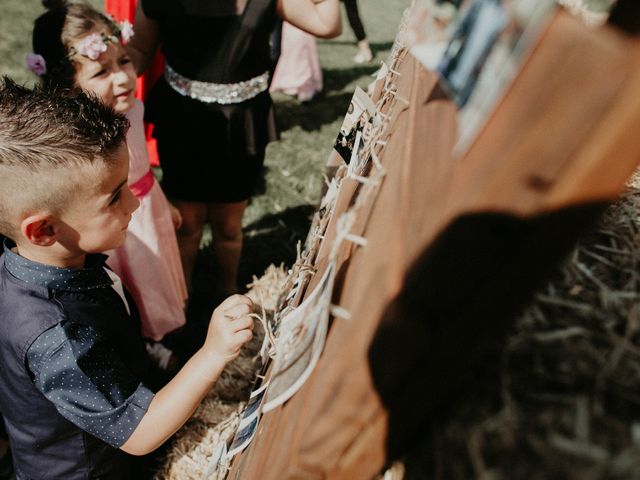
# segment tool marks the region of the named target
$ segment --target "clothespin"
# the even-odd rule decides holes
[[[344,320],[351,320],[352,317],[350,312],[344,308],[338,305],[333,305],[333,303],[330,307],[330,313],[335,317],[340,318]]]
[[[352,179],[358,181],[358,182],[366,185],[377,186],[379,185],[379,182],[370,179],[356,174],[352,172],[351,172],[347,175]]]

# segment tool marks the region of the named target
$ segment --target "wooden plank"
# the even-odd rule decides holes
[[[479,345],[504,331],[514,311],[586,224],[594,217],[603,201],[611,199],[623,186],[624,180],[640,158],[640,143],[634,133],[640,114],[638,43],[609,29],[592,31],[564,13],[557,14],[528,61],[466,155],[455,159],[450,152],[455,139],[455,108],[438,87],[432,73],[421,70],[411,56],[402,61],[399,93],[411,103],[396,119],[392,135],[381,157],[388,174],[362,228],[368,246],[345,249],[341,283],[334,300],[353,314],[351,320],[335,319],[317,368],[299,392],[281,408],[264,416],[253,444],[233,464],[230,479],[372,478],[388,460],[400,456],[432,412],[450,393],[454,383],[446,376],[463,371],[477,337]],[[444,340],[433,348],[435,362],[421,365],[422,340],[431,338],[437,330]],[[449,275],[439,288],[434,271],[445,277],[449,268],[462,277],[460,296],[456,290],[456,277]],[[358,190],[343,193],[337,214],[351,205]],[[459,332],[466,331],[461,352],[452,346]],[[424,379],[434,388],[421,406]],[[394,367],[402,368],[402,384],[393,384]],[[318,257],[319,266],[326,264],[327,246]],[[508,302],[500,296],[503,290],[514,294]],[[402,327],[402,317],[408,319],[413,330]],[[375,388],[369,357],[376,367]],[[431,312],[426,320],[415,307]],[[497,311],[497,320],[491,324],[490,312]],[[456,323],[453,329],[447,325],[449,315]],[[453,370],[444,369],[443,361],[451,362]],[[540,246],[540,258],[529,255]],[[484,321],[474,323],[474,312]],[[580,208],[585,201],[595,205]],[[335,236],[334,222],[329,236]]]
[[[606,127],[602,120],[607,119],[615,130],[619,127],[617,118],[606,117],[616,102],[636,101],[626,97],[630,92],[626,89],[632,74],[638,69],[636,41],[605,28],[596,32],[563,11],[553,21],[506,96],[458,168],[448,202],[461,211],[503,210],[525,215],[566,206],[591,197],[600,200],[619,191],[621,176],[625,178],[632,172],[628,163],[612,181],[615,188],[602,191],[597,183],[578,184],[563,174],[570,168],[573,174],[584,168],[583,159],[577,153],[590,138]],[[605,169],[605,177],[612,173],[601,162],[596,168]],[[563,194],[559,191],[579,193],[579,198]],[[550,190],[554,190],[554,203],[547,200]],[[632,147],[635,140],[631,137],[625,142]]]

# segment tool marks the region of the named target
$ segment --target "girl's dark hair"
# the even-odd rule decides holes
[[[69,57],[70,48],[74,42],[92,32],[104,32],[110,35],[119,35],[119,29],[112,19],[85,3],[78,3],[67,0],[42,0],[42,4],[47,8],[46,12],[36,19],[32,37],[33,52],[40,55],[45,59],[47,72],[41,77],[45,85],[73,88],[75,82],[75,69],[73,63],[73,59]]]

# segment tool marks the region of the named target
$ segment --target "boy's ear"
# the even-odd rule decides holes
[[[52,216],[48,214],[35,214],[23,219],[20,226],[23,236],[31,243],[40,246],[49,246],[55,243],[57,239],[56,230],[54,227],[54,220]]]

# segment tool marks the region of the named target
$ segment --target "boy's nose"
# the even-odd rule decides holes
[[[125,199],[124,203],[127,213],[132,213],[139,207],[140,203],[139,199],[135,196],[128,186],[124,189],[123,187]]]

